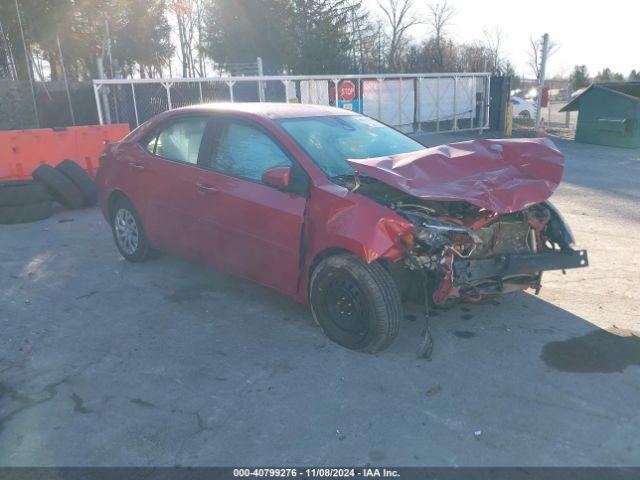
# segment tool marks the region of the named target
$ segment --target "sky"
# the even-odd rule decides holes
[[[640,0],[609,0],[603,2],[572,0],[540,0],[528,2],[508,0],[448,0],[457,12],[450,30],[451,38],[460,43],[483,39],[483,29],[498,25],[503,28],[505,54],[515,66],[517,74],[532,77],[531,69],[527,66],[530,36],[540,37],[546,32],[559,47],[549,60],[547,67],[548,76],[569,75],[574,65],[586,65],[591,77],[606,66],[627,76],[632,69],[640,70],[640,53],[638,49],[640,29]],[[436,0],[413,0],[415,17],[426,16],[427,10],[426,5]],[[416,26],[411,32],[411,36],[418,40],[429,35],[426,26]],[[363,4],[374,13],[381,13],[377,4],[378,0],[364,0]]]

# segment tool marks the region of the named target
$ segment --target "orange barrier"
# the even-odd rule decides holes
[[[0,131],[0,180],[28,179],[36,168],[41,164],[48,164],[54,166],[66,159],[74,160],[94,177],[98,166],[98,159],[104,148],[105,144],[117,142],[129,133],[129,124],[115,124],[114,125],[69,127],[64,129],[41,129]]]

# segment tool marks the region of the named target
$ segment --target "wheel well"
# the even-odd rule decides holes
[[[109,196],[108,203],[107,202],[108,217],[109,223],[113,217],[113,210],[115,206],[118,202],[122,200],[126,200],[130,201],[126,195],[122,191],[118,190],[114,190]]]
[[[308,278],[310,279],[313,272],[318,264],[323,260],[331,256],[339,254],[344,254],[346,253],[356,255],[351,251],[343,248],[335,247],[330,247],[316,254],[310,267],[308,274]]]

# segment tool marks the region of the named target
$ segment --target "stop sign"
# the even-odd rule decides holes
[[[341,84],[339,88],[339,100],[350,101],[354,99],[356,94],[356,87],[353,82],[349,80],[344,80]]]

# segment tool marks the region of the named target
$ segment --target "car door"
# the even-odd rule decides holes
[[[148,136],[142,141],[140,147],[146,151],[147,157],[136,169],[136,174],[140,179],[138,183],[144,191],[144,195],[137,195],[136,206],[140,212],[145,230],[152,244],[163,251],[191,258],[195,256],[193,211],[198,171],[198,158],[206,127],[211,118],[209,115],[197,115],[189,114],[174,117],[162,123]]]
[[[198,237],[200,241],[199,252],[208,262],[234,274],[290,294],[296,292],[300,260],[300,244],[306,200],[305,190],[309,180],[306,174],[284,147],[264,128],[248,120],[233,118],[217,118],[212,129],[215,137],[208,155],[201,156],[200,164],[203,168],[200,172],[196,183],[200,196],[199,209],[202,233]],[[262,175],[265,171],[278,166],[292,167],[290,188],[279,189],[262,182]]]

